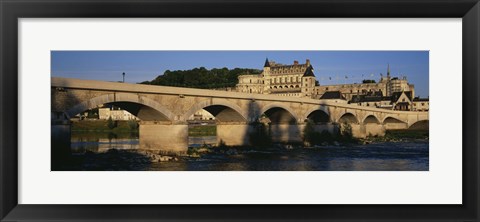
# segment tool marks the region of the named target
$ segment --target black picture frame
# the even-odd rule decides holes
[[[193,220],[204,221],[216,220],[221,221],[261,221],[265,220],[282,221],[436,221],[479,221],[479,155],[478,126],[479,96],[480,10],[479,0],[351,0],[260,0],[256,1],[248,0],[146,0],[142,1],[128,0],[119,1],[67,0],[62,1],[52,0],[0,0],[1,30],[0,120],[0,215],[1,221],[117,221],[122,220],[131,221],[189,221]],[[78,17],[98,18],[165,17],[213,17],[217,18],[234,17],[283,17],[292,18],[296,17],[311,18],[315,17],[428,18],[437,18],[452,17],[462,18],[463,70],[462,80],[463,124],[463,176],[463,205],[457,205],[28,205],[18,204],[18,156],[17,152],[18,138],[18,23],[18,18],[75,18]]]

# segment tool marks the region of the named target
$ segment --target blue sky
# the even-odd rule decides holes
[[[378,81],[382,72],[386,76],[387,64],[390,64],[391,75],[395,77],[406,76],[409,82],[414,84],[416,96],[429,97],[429,51],[423,51],[51,51],[51,75],[55,77],[62,77],[109,81],[122,81],[122,72],[126,72],[126,82],[135,83],[153,79],[162,74],[167,70],[185,70],[203,66],[209,69],[226,67],[231,68],[253,68],[262,69],[266,58],[282,64],[292,64],[295,59],[303,63],[309,58],[315,70],[316,79],[323,85],[351,83],[358,83],[365,79],[373,79]]]

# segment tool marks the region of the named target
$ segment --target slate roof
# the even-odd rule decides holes
[[[270,67],[270,64],[268,59],[267,57],[265,63],[264,67]]]
[[[311,65],[309,66],[308,66],[303,76],[303,77],[307,77],[310,76],[315,77],[313,70],[313,66]]]
[[[324,93],[320,98],[321,99],[341,99],[345,100],[345,98],[341,93],[340,91],[328,91]]]
[[[412,100],[415,101],[423,101],[428,102],[429,100],[429,98],[422,98],[416,97]]]
[[[352,103],[365,102],[369,102],[386,101],[391,101],[391,97],[385,96],[381,96],[381,91],[379,96],[376,92],[375,94],[377,94],[373,96],[365,95],[353,95],[351,101]]]
[[[412,92],[410,91],[405,91],[401,92],[394,92],[392,95],[392,102],[396,102],[402,94],[403,93],[405,93],[407,97],[408,97],[411,102],[412,100]]]

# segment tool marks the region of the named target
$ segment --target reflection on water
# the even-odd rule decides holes
[[[138,133],[115,133],[93,132],[72,132],[71,137],[71,149],[72,153],[85,153],[86,151],[99,152],[105,152],[111,149],[139,149]]]
[[[215,152],[202,155],[201,158],[184,158],[179,161],[150,163],[148,167],[141,170],[168,171],[275,171],[349,171],[353,170],[364,171],[424,171],[429,170],[429,148],[428,141],[411,142],[393,143],[388,142],[364,145],[338,146],[325,146],[314,148],[285,149],[281,148],[245,148],[236,150],[233,154],[226,152]],[[72,133],[72,153],[83,153],[87,150],[95,152],[104,152],[110,149],[138,149],[138,134],[119,134],[121,135]],[[215,144],[217,137],[190,137],[189,142],[192,147],[200,146],[204,144]]]
[[[202,136],[198,137],[189,137],[188,139],[189,147],[200,147],[204,145],[216,145],[217,141],[216,140],[216,136]]]

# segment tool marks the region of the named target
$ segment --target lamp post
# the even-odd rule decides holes
[[[125,72],[122,73],[123,79],[123,84],[125,81]]]

